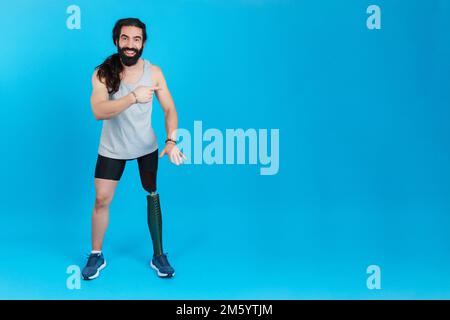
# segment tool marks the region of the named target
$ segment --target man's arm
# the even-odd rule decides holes
[[[109,100],[108,95],[108,91],[106,85],[99,80],[97,76],[97,71],[96,69],[92,77],[92,85],[93,89],[91,97],[91,107],[95,118],[98,120],[108,119],[115,116],[130,106],[135,102],[135,96],[131,93],[118,99],[113,100]]]
[[[156,95],[165,115],[165,123],[167,138],[170,138],[176,141],[175,132],[178,127],[178,117],[174,102],[170,92],[167,85],[165,78],[161,69],[153,64],[153,71],[155,76],[156,84],[160,89],[156,91]]]
[[[171,139],[176,140],[176,131],[178,128],[178,117],[174,102],[170,92],[167,85],[165,78],[161,69],[153,64],[153,72],[156,86],[160,89],[156,91],[156,95],[165,115],[165,123],[167,138]],[[165,146],[160,155],[160,157],[167,153],[171,161],[177,165],[181,164],[186,157],[182,154],[178,148],[174,143],[168,142]]]

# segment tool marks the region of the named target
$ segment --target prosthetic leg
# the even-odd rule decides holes
[[[148,225],[153,245],[153,257],[150,263],[151,267],[155,270],[160,277],[171,277],[175,274],[174,270],[170,265],[163,251],[162,240],[162,219],[159,194],[156,192],[157,188],[156,188],[158,161],[158,149],[153,152],[139,158],[138,159],[138,163],[141,181],[144,189],[149,193],[147,196],[147,215]]]
[[[147,195],[147,211],[148,225],[152,240],[153,244],[153,249],[154,255],[163,255],[162,240],[162,222],[159,193],[153,192],[149,195]]]
[[[153,249],[154,251],[153,258],[150,264],[152,268],[156,271],[159,277],[169,278],[175,275],[175,272],[168,262],[166,254],[163,253],[162,242],[162,218],[161,211],[159,194],[155,192],[151,192],[150,195],[147,195],[147,202],[148,224],[153,244]]]

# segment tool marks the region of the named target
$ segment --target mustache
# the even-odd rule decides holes
[[[123,52],[129,50],[127,51],[132,51],[136,53],[138,52],[138,50],[133,48],[124,47],[124,48],[119,49]]]

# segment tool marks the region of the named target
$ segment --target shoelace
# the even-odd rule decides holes
[[[88,260],[87,265],[89,267],[94,267],[96,265],[97,261],[97,259],[101,256],[98,254],[89,254],[87,257]]]
[[[167,259],[167,254],[162,254],[162,255],[157,257],[158,260],[161,265],[161,266],[166,267],[170,267],[170,265]]]

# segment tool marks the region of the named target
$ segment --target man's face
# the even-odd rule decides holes
[[[124,26],[121,30],[118,43],[116,42],[117,46],[119,55],[123,64],[127,66],[131,66],[136,64],[142,54],[144,46],[143,40],[142,29],[132,26]]]

